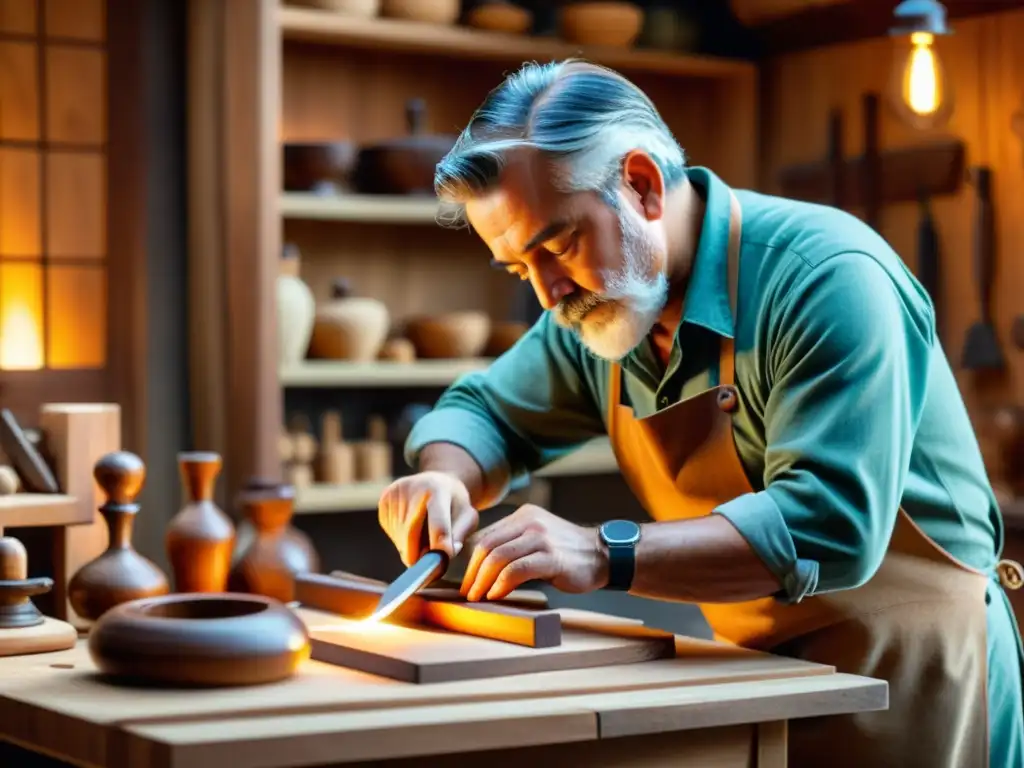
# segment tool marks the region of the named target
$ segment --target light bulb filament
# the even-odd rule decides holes
[[[908,107],[918,115],[931,115],[938,110],[943,96],[936,56],[932,47],[934,35],[924,32],[915,32],[910,37],[912,47],[906,66],[903,81],[903,98]]]

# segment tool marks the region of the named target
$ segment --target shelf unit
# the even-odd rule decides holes
[[[364,363],[327,360],[308,360],[300,364],[284,367],[280,370],[280,379],[283,386],[293,388],[369,387],[392,388],[448,386],[463,374],[486,369],[491,361],[487,359],[456,359],[452,360],[422,360],[411,363],[402,363],[381,361]]]
[[[343,45],[352,49],[427,54],[450,59],[505,62],[541,61],[580,57],[623,71],[724,79],[753,72],[754,64],[744,61],[697,55],[685,55],[649,50],[576,45],[549,38],[481,31],[459,26],[435,26],[393,19],[367,19],[310,9],[281,6],[278,17],[284,40]]]
[[[378,501],[389,482],[366,482],[343,485],[316,484],[297,490],[295,512],[302,515],[342,512],[358,512],[376,509]],[[535,477],[548,479],[613,473],[619,471],[609,443],[603,438],[593,441],[535,473]]]
[[[314,221],[330,221],[381,224],[434,224],[440,207],[434,198],[410,198],[399,196],[386,196],[346,194],[342,195],[322,195],[292,192],[282,194],[279,203],[280,214],[284,219]]]

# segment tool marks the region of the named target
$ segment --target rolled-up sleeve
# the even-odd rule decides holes
[[[502,495],[527,481],[530,473],[559,458],[606,431],[589,355],[571,334],[553,322],[547,312],[516,344],[485,370],[464,375],[445,391],[431,412],[419,419],[405,444],[405,459],[415,470],[421,450],[430,443],[445,442],[457,445],[469,453],[487,475],[506,479]]]
[[[869,580],[882,562],[893,530],[924,401],[933,337],[932,309],[907,284],[901,292],[891,275],[870,255],[845,252],[831,257],[814,267],[784,293],[766,331],[768,388],[764,419],[766,447],[763,491],[744,495],[716,509],[735,525],[783,586],[776,598],[791,603],[811,594],[855,588]]]

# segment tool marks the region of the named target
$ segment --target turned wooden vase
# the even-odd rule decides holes
[[[78,570],[69,582],[68,595],[73,610],[83,618],[95,620],[115,606],[137,599],[167,594],[169,590],[167,578],[156,565],[133,549],[131,539],[134,520],[140,508],[135,500],[144,482],[145,468],[141,458],[129,452],[115,452],[103,456],[94,466],[94,477],[107,499],[99,509],[108,527],[109,541],[107,550]]]
[[[255,536],[233,567],[228,584],[230,591],[261,595],[285,602],[292,601],[294,592],[294,579],[297,574],[319,571],[319,559],[313,545],[305,534],[290,525],[294,510],[294,489],[292,485],[268,485],[262,486],[251,485],[240,494],[239,502],[243,514],[253,527]]]
[[[230,568],[235,537],[235,530],[232,521],[213,501],[215,485],[222,466],[221,456],[212,452],[183,452],[178,457],[180,473],[187,499],[186,503],[170,523],[165,537],[166,549],[173,572],[175,591],[182,593],[225,592]]]

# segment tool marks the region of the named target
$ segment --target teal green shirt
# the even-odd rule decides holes
[[[990,572],[1003,548],[1003,524],[968,415],[936,330],[933,306],[926,292],[885,240],[858,219],[836,209],[736,189],[743,218],[737,319],[729,308],[726,261],[730,203],[726,185],[707,169],[691,168],[688,177],[707,201],[703,228],[669,364],[663,371],[648,341],[623,360],[625,401],[642,417],[717,384],[719,342],[724,336],[736,339],[735,375],[741,404],[734,416],[735,444],[753,491],[719,507],[783,584],[779,600],[796,601],[808,595],[858,587],[872,576],[885,554],[900,505],[930,537],[960,561]],[[424,444],[442,440],[462,446],[487,470],[505,471],[508,491],[539,468],[607,431],[609,366],[545,314],[515,346],[484,371],[466,375],[452,385],[410,434],[405,453],[411,467]],[[1016,652],[1011,642],[1009,672],[1017,685],[1016,718],[1021,718]],[[1006,612],[1005,595],[993,601]]]

